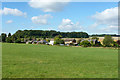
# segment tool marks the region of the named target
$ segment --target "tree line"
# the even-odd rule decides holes
[[[49,31],[45,30],[47,31],[41,30],[25,30],[21,31],[23,30],[19,30],[14,34],[12,35],[15,36],[22,38],[30,37],[43,38],[53,38],[58,35],[60,35],[64,38],[87,38],[90,36],[85,32],[62,32],[51,30]]]
[[[53,38],[58,35],[61,35],[63,39],[64,38],[87,38],[90,36],[85,32],[62,32],[51,30],[50,31],[46,30],[47,31],[41,30],[25,30],[21,31],[23,30],[18,30],[17,32],[12,35],[11,34],[10,32],[8,35],[4,33],[2,33],[0,37],[1,39],[0,40],[3,42],[9,42],[10,43],[15,42],[19,42],[21,39],[22,38],[30,40],[38,38],[45,38],[43,39],[48,38]]]

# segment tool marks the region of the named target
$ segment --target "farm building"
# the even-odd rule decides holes
[[[41,40],[37,43],[40,44],[38,43],[45,44],[49,43],[45,40]]]

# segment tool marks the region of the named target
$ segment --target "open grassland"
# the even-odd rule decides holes
[[[95,48],[86,48],[74,47],[56,46],[41,45],[37,45],[27,44],[29,45],[23,44],[13,44],[3,43],[2,46],[2,63],[3,61],[2,76],[4,78],[117,78],[118,76],[118,51],[117,49],[113,49]]]

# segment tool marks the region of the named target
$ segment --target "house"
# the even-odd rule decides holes
[[[47,44],[49,43],[45,40],[41,40],[36,42],[38,43],[36,44]]]
[[[54,39],[51,39],[49,43],[49,45],[54,45]]]
[[[37,41],[37,44],[41,44],[41,41]]]
[[[49,43],[45,40],[41,40],[40,43],[44,44]]]
[[[76,40],[74,39],[66,39],[64,40],[65,44],[72,44],[76,43]]]
[[[95,44],[99,42],[101,42],[95,39],[82,39],[81,42],[85,41],[86,40],[90,42],[91,43],[92,41],[94,45]]]

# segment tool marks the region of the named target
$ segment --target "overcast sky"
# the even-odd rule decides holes
[[[118,32],[118,3],[116,2],[69,2],[69,0],[66,2],[36,2],[33,0],[28,1],[30,2],[2,2],[2,10],[0,10],[0,16],[2,13],[2,32],[9,33],[9,32],[14,33],[18,30],[23,30],[27,29],[31,30],[54,30],[67,32],[76,31],[76,32],[81,31],[86,32],[90,34],[102,34],[106,33],[113,34],[117,34]],[[55,0],[51,0],[49,1],[53,1]]]

